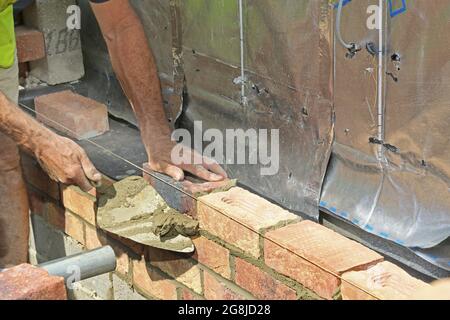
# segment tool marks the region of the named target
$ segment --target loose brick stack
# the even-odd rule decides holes
[[[116,293],[112,296],[104,297],[110,299],[125,296],[133,298],[137,296],[152,299],[182,299],[186,300],[209,299],[329,299],[341,297],[345,299],[402,299],[429,285],[412,277],[398,267],[383,261],[383,256],[314,222],[303,220],[287,211],[241,188],[234,188],[226,192],[216,193],[201,197],[197,204],[197,216],[201,229],[200,236],[193,240],[197,251],[193,254],[179,254],[148,247],[105,233],[97,228],[95,220],[96,200],[95,190],[88,194],[75,187],[61,186],[49,180],[33,159],[25,158],[23,162],[25,175],[29,185],[32,215],[38,215],[54,228],[74,239],[87,250],[108,244],[114,248],[117,256],[117,269],[111,278],[115,293],[117,280],[123,286],[128,287],[131,293],[127,295]],[[112,183],[109,179],[104,184]]]

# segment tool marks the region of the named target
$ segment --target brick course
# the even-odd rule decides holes
[[[258,259],[261,255],[260,240],[259,234],[265,230],[280,224],[292,222],[298,220],[298,217],[258,196],[251,193],[241,188],[235,187],[226,192],[207,195],[200,198],[197,207],[197,214],[201,229],[202,229],[237,247],[253,257]]]
[[[268,266],[285,275],[290,277],[309,288],[324,298],[331,299],[335,292],[339,289],[340,281],[338,277],[345,271],[361,268],[363,269],[382,260],[382,256],[354,241],[350,240],[323,226],[310,221],[302,221],[267,233],[264,243],[265,262]]]
[[[415,287],[424,287],[423,283],[405,273],[402,269],[381,261],[382,256],[356,242],[350,240],[314,222],[301,220],[296,216],[241,188],[202,197],[198,205],[198,216],[201,226],[201,236],[193,239],[197,250],[192,254],[178,254],[144,246],[97,229],[95,223],[97,190],[85,193],[75,187],[61,186],[53,182],[31,161],[24,161],[29,187],[31,210],[55,228],[61,230],[89,250],[104,245],[111,245],[116,253],[117,261],[116,273],[120,276],[121,287],[128,287],[128,293],[137,292],[151,299],[183,299],[187,300],[202,299],[300,299],[306,288],[325,299],[333,299],[340,289],[344,299],[370,299],[361,289],[349,287],[348,283],[340,281],[339,277],[353,281],[364,290],[372,278],[367,276],[377,266],[383,266],[383,290],[377,293],[382,299],[403,298]],[[137,293],[126,295],[130,297],[143,297]],[[58,191],[55,198],[54,190],[61,190],[61,198]],[[45,182],[38,180],[39,176],[43,177]],[[140,257],[145,253],[145,260]],[[378,284],[375,277],[373,283]],[[214,208],[207,207],[210,203]],[[317,297],[311,293],[311,298]]]

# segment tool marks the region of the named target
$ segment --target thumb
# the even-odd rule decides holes
[[[82,168],[87,178],[91,181],[96,183],[100,183],[102,178],[102,176],[100,173],[94,166],[84,151],[81,154],[81,160],[80,158]]]

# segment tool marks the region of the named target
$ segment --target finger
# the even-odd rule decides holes
[[[76,184],[81,189],[85,192],[89,192],[93,187],[93,186],[89,181],[84,172],[81,168],[80,170],[77,170],[77,172],[74,178],[72,179],[75,185]]]
[[[209,171],[204,167],[200,165],[183,165],[182,168],[186,171],[187,171],[204,180],[209,181],[219,181],[223,180],[223,177]]]
[[[162,169],[161,171],[174,179],[174,180],[179,181],[183,180],[184,178],[184,173],[182,169],[175,166],[167,163]]]
[[[81,160],[80,158],[82,168],[86,177],[95,183],[100,183],[102,179],[102,176],[92,163],[84,151],[81,154]]]
[[[208,158],[207,157],[202,165],[210,171],[223,177],[223,178],[227,178],[228,176],[224,169],[215,161],[211,159]]]

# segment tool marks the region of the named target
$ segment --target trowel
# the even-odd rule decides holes
[[[99,227],[109,232],[145,245],[176,252],[189,253],[195,250],[194,244],[190,238],[198,233],[198,222],[188,217],[169,207],[163,199],[150,184],[141,177],[133,176],[115,183],[111,186],[102,190],[99,198],[98,205],[97,222]]]

